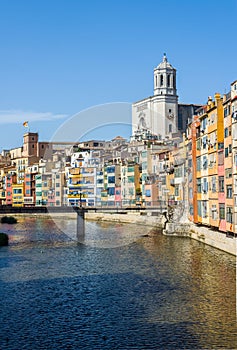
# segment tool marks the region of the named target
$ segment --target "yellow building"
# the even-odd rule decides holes
[[[20,183],[22,184],[12,184],[12,206],[15,207],[23,207],[24,205],[24,183]]]
[[[208,179],[209,187],[208,191],[209,203],[209,223],[211,226],[219,228],[219,199],[217,187],[219,166],[218,163],[218,148],[220,152],[223,147],[223,110],[222,99],[220,94],[215,94],[214,100],[209,98],[207,106],[208,124],[208,161]]]

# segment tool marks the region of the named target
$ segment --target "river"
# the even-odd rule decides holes
[[[21,217],[16,225],[0,225],[0,231],[8,233],[10,238],[10,246],[0,248],[0,277],[1,311],[0,346],[1,350],[73,349],[94,350],[107,349],[112,350],[143,349],[237,349],[236,302],[236,262],[235,257],[188,238],[170,237],[159,234],[147,236],[148,228],[132,225],[86,222],[84,242],[78,242],[76,234],[72,228],[75,222],[71,219],[63,220],[64,227],[60,229],[50,217],[43,216]]]

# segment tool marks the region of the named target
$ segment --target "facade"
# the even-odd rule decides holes
[[[232,152],[233,174],[233,195],[234,199],[233,212],[233,232],[237,233],[237,81],[234,81],[231,85],[231,107],[232,129]]]
[[[12,184],[12,206],[15,207],[23,207],[24,205],[24,182],[19,184],[17,183]]]
[[[158,135],[163,138],[169,134],[170,138],[172,134],[177,132],[178,128],[178,99],[176,87],[176,69],[169,63],[165,54],[164,53],[163,60],[154,70],[154,95],[132,104],[132,121],[133,135],[139,130],[147,130],[151,132],[151,134]]]

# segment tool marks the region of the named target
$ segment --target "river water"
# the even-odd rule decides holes
[[[8,233],[10,237],[10,246],[0,248],[0,277],[1,309],[0,348],[13,350],[62,349],[111,350],[142,349],[237,349],[236,302],[236,261],[234,257],[196,241],[185,238],[169,237],[159,234],[147,236],[148,228],[133,225],[86,223],[84,243],[78,243],[71,220],[64,220],[64,228],[60,230],[50,218],[42,217],[21,217],[16,225],[0,225],[0,231]]]

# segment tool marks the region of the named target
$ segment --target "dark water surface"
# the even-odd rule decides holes
[[[70,220],[65,221],[64,232],[60,231],[49,218],[21,218],[16,226],[0,225],[0,231],[10,234],[10,245],[0,249],[0,282],[1,306],[0,349],[29,350],[44,349],[122,349],[237,349],[236,302],[236,261],[232,256],[192,240],[159,235],[151,237],[142,237],[147,230],[140,226],[86,223],[86,231],[85,244],[77,244],[75,235],[70,227]]]

